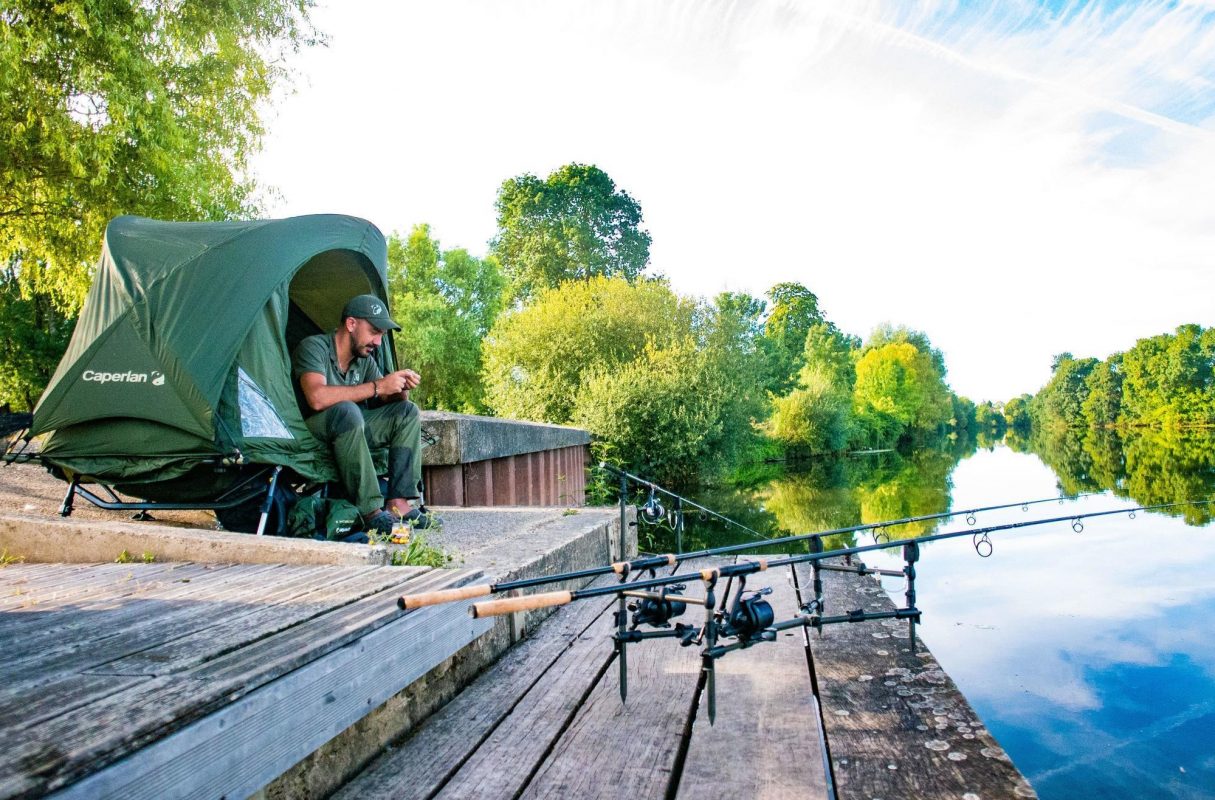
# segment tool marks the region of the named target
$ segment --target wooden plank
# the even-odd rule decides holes
[[[717,703],[716,723],[710,728],[704,695],[701,699],[676,796],[690,800],[711,797],[817,798],[827,796],[826,772],[816,719],[818,713],[809,672],[804,629],[782,633],[775,642],[758,644],[718,659],[716,666]],[[772,606],[776,621],[790,619],[799,612],[792,571],[787,567],[750,577],[747,589],[773,588],[767,599]]]
[[[148,594],[103,611],[78,614],[62,624],[26,635],[10,649],[10,656],[0,666],[0,681],[20,681],[53,671],[87,669],[138,650],[160,644],[182,634],[182,630],[198,630],[224,624],[226,612],[235,612],[234,605],[255,601],[283,583],[314,578],[324,567],[308,568],[308,574],[275,564],[231,567],[209,580],[176,585],[158,595]],[[227,608],[217,608],[211,601],[229,604]]]
[[[619,695],[619,672],[614,659],[521,795],[520,798],[664,797],[674,773],[675,762],[696,697],[700,668],[699,649],[680,646],[674,638],[650,640],[628,648],[629,700],[622,705]],[[690,607],[687,620],[690,624],[701,624],[703,609]],[[686,562],[680,571],[691,571],[704,567],[707,561]],[[689,595],[699,589],[689,586]]]
[[[304,582],[293,583],[252,603],[233,609],[226,608],[217,617],[223,623],[198,629],[189,629],[181,635],[168,638],[165,643],[109,662],[90,671],[129,675],[158,675],[181,671],[209,660],[216,654],[230,651],[308,620],[331,612],[336,608],[400,583],[400,575],[375,567],[360,567],[357,572],[330,575],[332,568],[323,568]]]
[[[479,792],[489,787],[477,785],[476,764],[468,765],[469,758],[510,718],[513,722],[485,752],[518,741],[519,720],[528,715],[533,738],[524,745],[538,745],[542,751],[560,731],[560,720],[546,717],[535,708],[544,693],[552,694],[549,673],[587,674],[574,666],[588,656],[603,659],[609,656],[601,636],[601,617],[615,602],[611,598],[581,601],[560,608],[534,632],[533,636],[514,646],[492,667],[424,723],[404,744],[385,753],[355,780],[342,789],[333,800],[393,800],[402,796],[432,797],[463,767],[464,775],[456,784],[474,787]],[[498,765],[498,781],[515,789],[521,787],[539,760],[523,761],[515,751]],[[552,724],[547,736],[533,726],[546,720]],[[608,585],[616,580],[605,575],[590,585]],[[454,796],[455,784],[447,796]]]
[[[988,798],[1023,798],[1036,796],[1024,777],[1018,772],[954,684],[919,640],[914,654],[909,647],[906,621],[831,624],[820,636],[810,636],[823,715],[837,791],[840,798],[875,797],[956,798],[966,796]],[[859,607],[871,612],[894,609],[894,603],[872,576],[823,571],[826,615],[844,614]],[[811,585],[810,566],[798,565],[798,579],[803,588]]]
[[[251,625],[246,615],[198,601],[182,606],[175,603],[198,600],[188,592],[200,591],[209,596],[230,583],[222,579],[238,573],[252,581],[248,586],[255,589],[262,570],[231,570],[214,575],[215,580],[192,584],[193,589],[177,586],[162,589],[159,596],[129,601],[112,614],[89,618],[100,631],[98,640],[84,635],[55,634],[60,647],[45,645],[46,637],[28,637],[13,645],[14,649],[35,649],[34,655],[19,662],[5,662],[2,669],[5,679],[0,685],[0,722],[5,729],[14,730],[42,723],[51,716],[70,712],[132,682],[128,681],[85,679],[79,674],[117,657],[119,668],[102,668],[100,672],[119,673],[126,654],[151,642],[148,654],[129,657],[137,664],[150,664],[144,674],[163,673],[195,663],[200,663],[233,647],[232,638],[248,642],[274,632],[274,627]],[[305,570],[301,574],[316,586],[329,583],[324,566]],[[174,651],[185,654],[177,663],[163,656],[168,642],[185,639],[187,645]],[[183,623],[202,632],[196,637],[174,636],[174,624],[183,624],[181,611],[188,610]],[[355,579],[374,567],[359,567],[342,569],[339,574]],[[367,595],[367,588],[357,586],[345,592],[352,597]],[[263,596],[269,604],[277,599],[272,585]],[[27,697],[35,694],[40,702],[31,705]],[[50,704],[53,698],[62,698],[58,706]],[[253,614],[263,606],[250,604]],[[286,573],[278,571],[281,586]],[[139,674],[135,668],[127,667],[130,674]]]
[[[174,570],[175,564],[107,564],[47,565],[55,567],[25,581],[18,577],[0,587],[0,611],[22,610],[26,609],[51,610],[84,602],[99,602],[112,597],[127,594],[144,586],[148,581],[162,579]],[[2,574],[13,571],[28,574],[29,570],[24,564],[4,569]]]
[[[404,574],[399,584],[334,611],[333,620],[315,619],[181,674],[148,680],[38,726],[12,732],[0,757],[0,797],[58,789],[102,768],[103,772],[71,787],[73,797],[157,796],[184,795],[183,784],[212,796],[246,796],[347,726],[347,716],[369,712],[384,691],[398,692],[418,669],[418,676],[451,654],[455,641],[477,635],[488,627],[451,606],[405,613],[395,610],[395,599],[402,591],[458,584],[480,575],[476,572],[382,568]],[[137,759],[147,759],[139,770],[133,766]],[[299,709],[305,716],[295,719],[292,709]],[[120,765],[114,762],[139,750]],[[183,739],[175,734],[193,728]],[[287,680],[275,680],[299,670]]]

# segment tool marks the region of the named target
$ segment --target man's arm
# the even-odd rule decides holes
[[[340,402],[348,401],[358,403],[377,398],[385,402],[406,399],[409,390],[416,387],[420,382],[420,376],[411,370],[400,370],[379,378],[352,386],[339,385],[329,386],[323,373],[315,372],[303,372],[300,377],[300,385],[309,408],[316,412],[323,411]]]

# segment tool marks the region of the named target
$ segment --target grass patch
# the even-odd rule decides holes
[[[24,562],[24,556],[16,555],[10,555],[6,549],[0,553],[0,568],[8,566],[11,564],[20,563]]]
[[[145,551],[138,557],[133,556],[125,549],[120,552],[114,563],[125,564],[141,562],[146,564],[155,563],[155,555],[149,551]]]
[[[423,534],[415,531],[410,535],[402,548],[394,550],[391,557],[391,564],[395,566],[425,566],[437,568],[443,568],[453,564],[456,560],[453,556],[442,549],[427,543]]]

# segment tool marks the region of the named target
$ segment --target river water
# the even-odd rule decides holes
[[[1212,506],[1162,512],[1112,515],[1085,520],[1078,534],[1069,521],[991,534],[992,556],[980,558],[969,537],[925,543],[917,570],[918,607],[923,611],[922,638],[1044,800],[1115,798],[1215,798],[1215,529],[1210,525]],[[1043,441],[941,447],[904,456],[885,454],[850,458],[797,472],[779,471],[742,492],[711,491],[695,499],[768,537],[1004,503],[1087,493],[1075,499],[977,514],[978,526],[1184,500],[1215,494],[1215,436],[1189,434],[1133,440]],[[746,540],[752,533],[689,517],[684,550]],[[891,528],[894,538],[965,529],[964,517]],[[675,544],[670,529],[642,525],[643,543],[659,551]],[[886,556],[866,553],[867,564],[901,569],[897,550]],[[901,605],[903,581],[885,578],[887,590]],[[871,543],[872,537],[838,537],[832,545]]]

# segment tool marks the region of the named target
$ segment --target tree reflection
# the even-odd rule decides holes
[[[692,498],[753,530],[728,525],[707,515],[689,512],[682,547],[684,552],[746,542],[757,542],[756,552],[800,553],[809,550],[808,542],[764,548],[757,538],[795,535],[943,513],[951,506],[951,473],[957,463],[980,447],[991,450],[1000,441],[983,435],[977,439],[943,438],[910,453],[889,452],[821,460],[787,469],[752,489],[713,488]],[[1028,436],[1010,427],[1002,443],[1014,451],[1036,454],[1054,473],[1063,496],[1107,491],[1136,505],[1155,505],[1204,499],[1215,495],[1215,429],[1120,432],[1112,429],[1074,429],[1035,431]],[[671,523],[657,526],[641,525],[642,549],[656,552],[674,551],[679,546]],[[890,539],[929,535],[950,524],[949,518],[906,523],[881,530]],[[1205,525],[1215,516],[1215,507],[1208,504],[1161,510],[1192,525]],[[829,550],[859,544],[855,533],[827,537],[824,543]]]
[[[1064,494],[1109,491],[1138,505],[1154,505],[1210,498],[1215,491],[1215,431],[1207,429],[1139,430],[1124,432],[1107,429],[1080,428],[1035,432],[1027,442],[1016,442],[1036,455],[1054,471]],[[1183,518],[1189,524],[1202,525],[1212,521],[1212,507],[1208,504],[1165,509],[1163,513]],[[1016,450],[1013,441],[1006,442]]]

